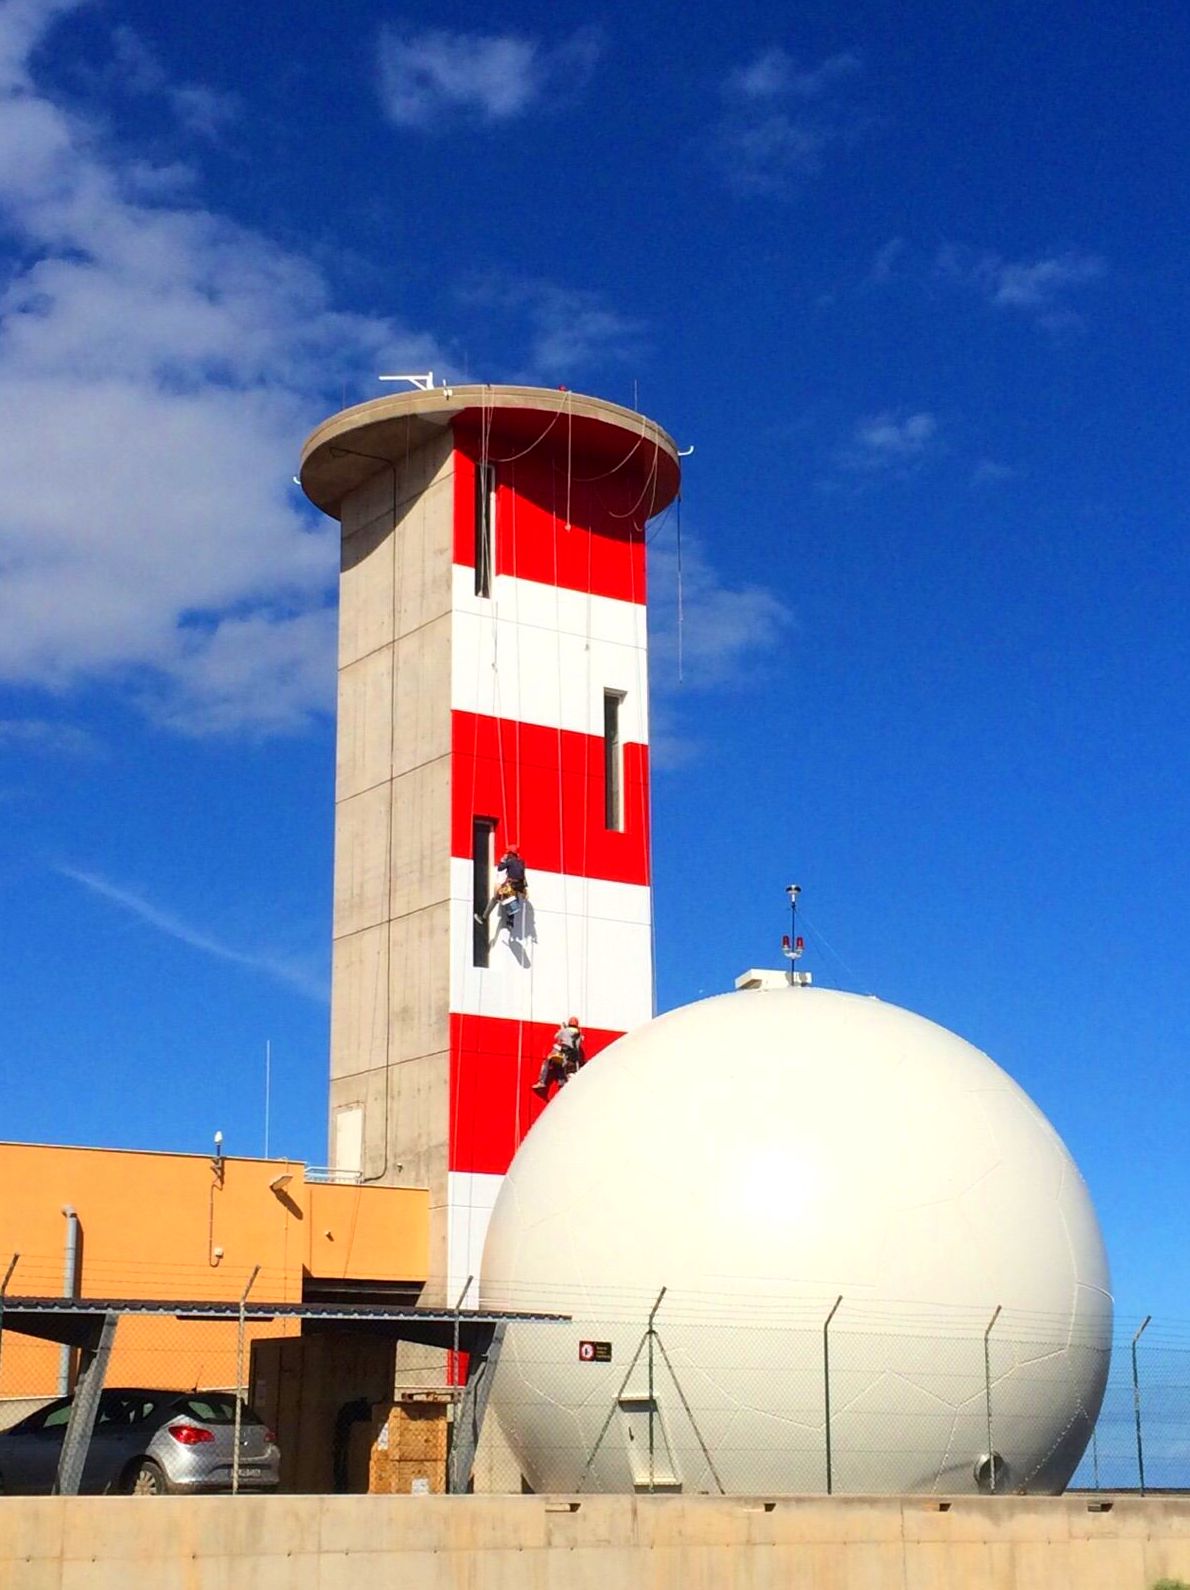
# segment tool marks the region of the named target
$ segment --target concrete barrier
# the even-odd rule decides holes
[[[1063,1590],[1150,1590],[1161,1578],[1190,1581],[1190,1498],[1165,1498],[877,1498],[539,1497],[282,1496],[231,1498],[0,1498],[0,1585],[6,1590],[126,1590],[148,1584],[159,1590],[416,1590],[540,1590],[714,1590],[737,1585],[753,1590]]]

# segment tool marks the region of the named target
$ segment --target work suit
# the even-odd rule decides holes
[[[547,1094],[551,1079],[561,1088],[585,1062],[581,1029],[567,1025],[559,1028],[554,1038],[551,1050],[543,1062],[535,1088],[539,1093]]]
[[[504,875],[481,916],[477,919],[486,924],[493,910],[499,905],[502,909],[501,925],[511,927],[527,893],[527,883],[525,866],[519,855],[506,854],[497,865],[496,871]]]

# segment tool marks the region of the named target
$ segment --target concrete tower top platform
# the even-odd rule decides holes
[[[308,438],[303,448],[299,481],[308,498],[328,516],[339,518],[343,498],[375,473],[377,463],[399,466],[409,454],[458,421],[483,429],[495,463],[548,443],[556,453],[585,468],[595,467],[639,481],[645,518],[665,508],[677,493],[681,474],[677,448],[671,437],[652,421],[630,409],[568,390],[513,386],[469,385],[403,392],[347,408],[324,421]]]

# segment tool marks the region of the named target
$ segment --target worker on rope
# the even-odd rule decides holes
[[[502,927],[511,932],[513,925],[527,895],[526,870],[517,846],[509,845],[495,870],[504,875],[497,886],[483,913],[475,913],[475,921],[485,927],[492,912],[498,905],[501,910],[496,932]]]
[[[551,1049],[543,1062],[537,1082],[532,1085],[532,1090],[543,1098],[548,1098],[551,1081],[555,1082],[560,1089],[585,1063],[582,1032],[577,1016],[571,1016],[566,1024],[560,1027],[554,1036]]]

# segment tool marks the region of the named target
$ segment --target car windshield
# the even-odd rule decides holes
[[[174,1405],[176,1413],[213,1425],[233,1424],[235,1419],[235,1397],[211,1391],[178,1398]],[[244,1405],[241,1412],[241,1424],[258,1424],[262,1422],[252,1409]]]

